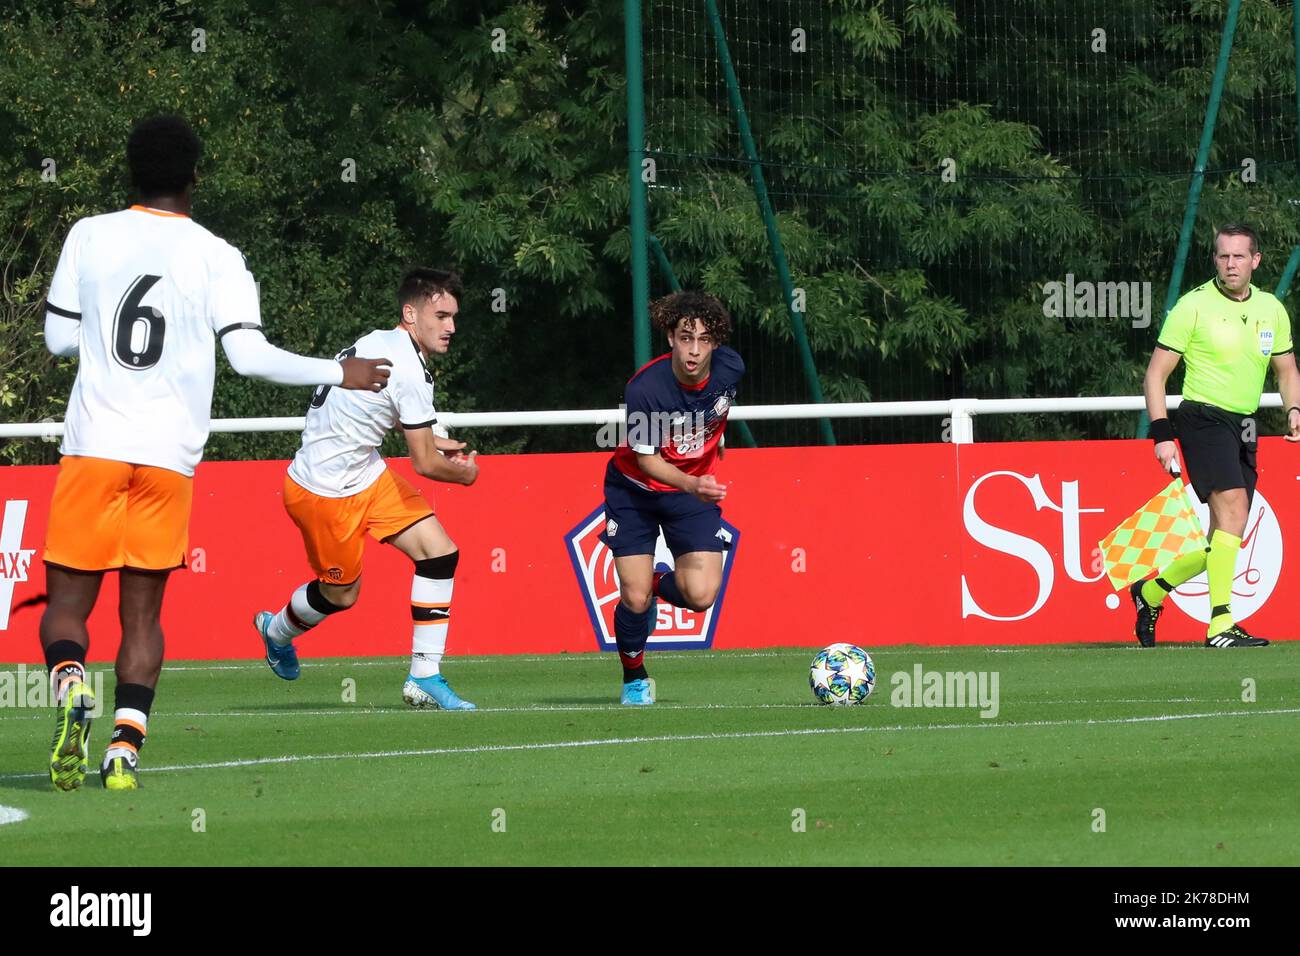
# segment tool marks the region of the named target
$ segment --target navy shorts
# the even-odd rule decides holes
[[[615,557],[654,553],[658,535],[661,527],[668,547],[674,557],[693,552],[722,552],[725,544],[719,534],[721,527],[721,510],[718,505],[705,503],[687,492],[659,492],[642,489],[625,477],[612,464],[608,465],[604,487],[606,525],[599,537],[611,550]]]

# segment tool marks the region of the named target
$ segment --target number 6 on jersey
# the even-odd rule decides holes
[[[165,332],[165,318],[156,308],[142,305],[143,298],[162,277],[154,275],[144,275],[137,278],[128,289],[115,314],[113,330],[114,356],[123,367],[133,370],[144,370],[156,365],[162,354]]]

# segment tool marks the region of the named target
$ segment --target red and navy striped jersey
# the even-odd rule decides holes
[[[613,456],[613,465],[627,478],[649,490],[671,492],[679,490],[647,476],[639,466],[636,455],[659,452],[664,460],[690,475],[702,476],[713,472],[722,435],[744,371],[744,362],[735,350],[724,345],[713,350],[709,377],[695,387],[682,384],[672,371],[671,352],[658,357],[639,369],[627,383],[624,402],[626,407],[626,437]]]

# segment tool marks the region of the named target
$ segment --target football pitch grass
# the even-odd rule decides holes
[[[138,792],[106,793],[93,769],[82,792],[54,793],[44,769],[53,722],[50,710],[0,709],[0,819],[26,817],[0,826],[0,860],[9,865],[63,865],[74,834],[78,865],[466,864],[1141,865],[1293,865],[1300,861],[1300,762],[1294,758],[1300,723],[1300,642],[1256,650],[1101,645],[1018,648],[873,647],[877,691],[859,707],[815,705],[806,681],[813,649],[651,653],[659,704],[627,709],[617,705],[618,662],[609,654],[449,659],[443,669],[460,693],[483,708],[475,713],[412,711],[399,700],[405,660],[304,659],[302,679],[286,684],[259,662],[177,662],[163,672]],[[982,719],[978,708],[894,707],[892,675],[919,665],[927,672],[997,672],[998,716]],[[96,768],[111,726],[112,670],[103,680],[108,702],[92,733],[92,766]],[[1243,681],[1254,682],[1256,701],[1243,701]]]

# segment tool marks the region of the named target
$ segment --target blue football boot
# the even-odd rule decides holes
[[[653,682],[647,678],[624,682],[621,697],[621,704],[629,706],[644,706],[654,704],[654,689]]]
[[[403,700],[409,705],[416,708],[429,708],[447,710],[477,710],[476,705],[459,697],[441,674],[423,678],[416,678],[408,673],[402,692]]]
[[[274,673],[282,679],[290,681],[298,679],[300,675],[300,666],[296,650],[292,643],[282,646],[275,643],[268,635],[268,628],[274,616],[268,611],[260,611],[255,615],[254,624],[264,643],[266,661]]]

